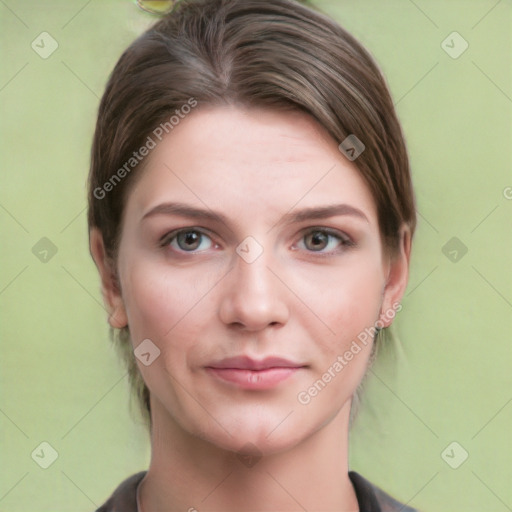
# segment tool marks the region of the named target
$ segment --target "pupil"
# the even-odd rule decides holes
[[[311,239],[313,246],[317,249],[321,246],[325,245],[326,241],[326,236],[324,233],[320,232],[314,232],[316,233],[312,234],[312,239]]]
[[[196,232],[187,232],[182,234],[181,239],[183,243],[185,249],[196,248],[191,246],[197,246],[197,243],[199,239],[199,234]]]

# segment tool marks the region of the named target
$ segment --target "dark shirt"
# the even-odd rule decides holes
[[[372,484],[355,472],[351,471],[349,477],[354,487],[359,506],[360,512],[417,512],[416,510],[400,503],[395,500],[383,491]],[[97,509],[96,512],[137,512],[136,494],[137,486],[146,474],[146,470],[133,475],[121,483],[104,505]]]

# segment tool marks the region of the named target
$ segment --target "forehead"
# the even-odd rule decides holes
[[[304,206],[341,202],[356,203],[371,216],[375,214],[375,206],[370,191],[353,162],[348,161],[338,149],[338,144],[313,118],[302,112],[287,112],[256,108],[247,109],[231,106],[203,107],[192,112],[179,122],[151,151],[128,201],[131,206],[142,210],[158,202],[179,198],[217,208],[237,205],[238,209],[256,208],[271,212],[278,209],[289,209],[299,202]]]

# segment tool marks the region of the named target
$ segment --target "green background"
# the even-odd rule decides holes
[[[512,5],[510,0],[385,0],[320,0],[316,3],[360,39],[375,56],[387,77],[409,145],[419,218],[409,286],[394,327],[402,346],[385,348],[370,374],[362,407],[351,434],[351,467],[402,500],[427,512],[512,511],[512,344],[511,214],[512,210],[512,83]],[[0,511],[90,511],[101,505],[123,478],[149,466],[149,444],[146,432],[129,408],[127,375],[108,341],[108,331],[96,271],[87,249],[85,184],[96,109],[109,73],[123,49],[155,19],[128,0],[56,1],[0,0],[2,50],[0,75],[1,129],[1,160],[0,219],[2,243],[0,272],[1,344],[1,450]],[[42,469],[30,455],[45,440],[59,453],[49,469]],[[41,44],[41,32],[48,32],[58,43],[57,51],[43,59],[30,45]],[[456,30],[470,46],[457,59],[447,54],[461,49],[462,40],[446,37]],[[43,236],[51,240],[58,252],[42,257]],[[464,450],[470,455],[456,470],[449,466],[460,462]],[[454,440],[458,445],[445,451]]]

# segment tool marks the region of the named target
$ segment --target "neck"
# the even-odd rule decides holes
[[[174,422],[155,399],[152,403],[153,428],[151,434],[152,453],[150,467],[139,488],[140,512],[172,511],[205,512],[281,511],[286,512],[306,510],[310,511],[355,512],[359,510],[353,487],[348,476],[348,429],[350,406],[349,401],[330,422],[289,450],[261,457],[249,454],[243,455],[222,449],[203,439],[191,435]]]

